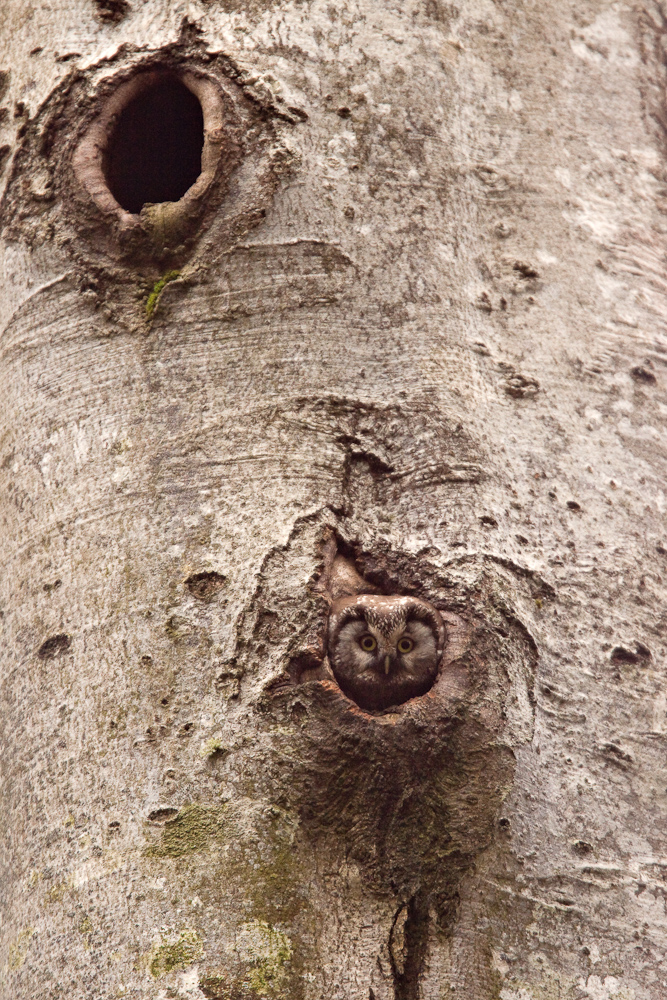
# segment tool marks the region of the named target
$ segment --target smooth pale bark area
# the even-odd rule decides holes
[[[163,0],[6,0],[0,11],[3,183],[1,422],[2,803],[0,992],[3,998],[217,998],[221,1000],[657,1000],[667,995],[667,731],[664,494],[667,336],[663,39],[667,39],[667,11],[651,3],[526,0],[167,1]],[[117,258],[103,226],[78,225],[70,158],[57,159],[108,82],[160,52],[226,73],[255,135],[182,259]],[[461,625],[442,675],[459,693],[379,717],[358,712],[317,674],[326,622],[326,561],[336,545],[381,592],[425,597]],[[181,271],[147,310],[147,297],[169,268]]]

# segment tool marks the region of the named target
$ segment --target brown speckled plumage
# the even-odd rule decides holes
[[[371,711],[381,711],[425,693],[435,681],[445,641],[445,629],[439,612],[432,605],[413,597],[386,597],[363,593],[355,597],[345,597],[333,603],[329,620],[328,641],[329,658],[333,672],[342,690],[362,708]]]

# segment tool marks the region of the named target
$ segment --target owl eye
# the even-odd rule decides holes
[[[363,650],[369,652],[373,651],[377,647],[377,642],[375,638],[371,635],[368,634],[363,636],[360,640],[360,645]]]
[[[399,640],[397,646],[399,653],[409,653],[413,649],[414,645],[413,640],[405,636]]]

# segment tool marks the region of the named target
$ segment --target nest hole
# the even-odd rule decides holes
[[[108,186],[116,201],[128,212],[138,215],[144,205],[178,201],[196,181],[202,171],[202,152],[204,144],[204,118],[201,104],[196,95],[177,77],[166,77],[153,82],[130,100],[119,113],[108,142],[103,170]]]

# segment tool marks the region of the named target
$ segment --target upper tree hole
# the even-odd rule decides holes
[[[177,202],[195,182],[202,171],[202,151],[204,144],[204,119],[200,100],[176,77],[166,76],[153,82],[131,99],[119,113],[108,140],[104,165],[104,173],[109,188],[115,199],[126,211],[137,214],[146,203]]]

